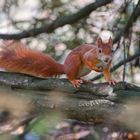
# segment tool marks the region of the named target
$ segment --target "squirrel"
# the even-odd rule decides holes
[[[8,71],[27,74],[30,75],[43,78],[48,77],[58,76],[62,74],[66,74],[67,78],[77,89],[84,81],[85,80],[81,78],[86,75],[93,70],[97,72],[103,72],[104,75],[106,79],[110,85],[115,85],[116,81],[111,78],[110,70],[113,53],[112,49],[113,43],[112,38],[110,37],[107,43],[104,43],[100,37],[97,40],[97,46],[90,44],[85,44],[75,48],[71,52],[67,57],[64,63],[65,64],[61,64],[56,61],[52,57],[48,55],[38,51],[32,50],[26,47],[26,45],[19,41],[14,41],[10,44],[5,43],[5,47],[2,47],[1,51],[0,52],[0,67],[3,68]]]

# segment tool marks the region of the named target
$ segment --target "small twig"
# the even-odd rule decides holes
[[[124,37],[123,42],[124,52],[123,50],[124,57],[123,70],[123,81],[125,81],[126,69],[126,48],[125,39]]]
[[[136,67],[140,67],[140,58],[137,58],[135,64]],[[140,52],[140,33],[138,36],[139,41],[138,39],[138,49],[135,50],[139,52]]]
[[[114,51],[114,54],[120,47],[120,45],[121,39],[120,39],[117,44],[117,46]]]

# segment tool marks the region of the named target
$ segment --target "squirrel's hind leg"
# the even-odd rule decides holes
[[[64,65],[64,69],[65,73],[67,76],[67,77],[74,87],[78,88],[83,82],[83,80],[79,78],[79,74],[81,71],[83,65],[81,61],[79,56],[74,54],[70,54],[65,61]]]

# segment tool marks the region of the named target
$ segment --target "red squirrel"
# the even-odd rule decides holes
[[[111,77],[110,70],[113,52],[112,51],[112,41],[111,37],[110,37],[107,43],[104,43],[101,38],[97,38],[97,46],[89,44],[85,44],[75,48],[71,52],[67,57],[64,63],[65,64],[60,64],[57,62],[50,56],[41,52],[32,50],[26,47],[26,45],[18,41],[14,41],[12,44],[6,45],[1,49],[0,54],[0,67],[12,72],[22,73],[44,78],[47,77],[58,76],[56,75],[66,74],[69,80],[74,86],[75,87],[79,87],[83,81],[82,77],[87,74],[93,70],[97,72],[103,72],[104,75],[107,81],[111,84],[115,85],[117,83]],[[88,69],[88,71],[84,72],[85,69]]]

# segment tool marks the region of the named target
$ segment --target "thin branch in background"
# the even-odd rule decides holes
[[[134,68],[132,63],[130,63],[130,69],[131,79],[133,83],[135,82],[134,79],[134,72],[133,68]]]
[[[102,6],[106,6],[104,5],[108,4],[112,2],[112,0],[98,0],[98,1],[91,3],[88,5],[82,8],[77,12],[72,14],[61,17],[59,17],[54,21],[52,23],[45,25],[40,26],[42,27],[36,28],[35,28],[23,31],[19,33],[15,34],[16,33],[12,34],[0,34],[0,38],[3,39],[19,39],[31,37],[36,36],[42,33],[51,33],[56,29],[59,27],[61,27],[68,24],[72,24],[75,23],[80,20],[84,18],[85,17],[86,17],[93,11]]]
[[[124,57],[123,70],[123,79],[121,80],[125,81],[126,71],[126,49],[125,36],[123,39],[123,53]]]
[[[129,54],[131,54],[130,49],[132,38],[132,28],[130,29],[131,31],[130,30],[128,38],[127,51],[127,57],[128,57],[132,56]],[[133,63],[131,62],[130,62],[130,73],[132,82],[134,82],[134,74],[133,69],[134,71],[133,67]]]
[[[138,50],[140,53],[140,33],[139,36],[139,46]],[[140,68],[140,58],[138,58],[138,65]]]
[[[140,58],[137,58],[135,63],[135,67],[140,67]],[[139,52],[140,52],[140,34],[137,35],[139,40],[138,41],[138,49],[135,50]]]
[[[114,54],[120,47],[121,37],[117,44],[117,46],[114,51]]]

